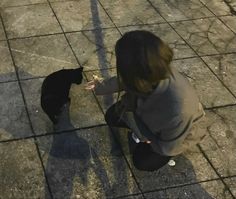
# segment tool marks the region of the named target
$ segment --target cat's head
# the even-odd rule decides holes
[[[72,75],[72,79],[73,83],[80,84],[81,84],[83,77],[82,73],[83,71],[83,67],[79,67],[79,68],[73,70]]]

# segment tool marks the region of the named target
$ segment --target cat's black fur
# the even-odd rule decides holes
[[[81,68],[73,69],[65,69],[57,71],[47,76],[44,81],[42,85],[41,92],[41,106],[44,111],[49,117],[54,124],[57,123],[57,118],[60,113],[61,109],[62,106],[69,101],[70,101],[69,94],[70,88],[72,83],[80,84],[82,81],[83,77],[82,75],[83,67],[79,67]]]

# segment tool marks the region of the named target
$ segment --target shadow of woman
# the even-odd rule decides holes
[[[106,191],[110,189],[110,185],[107,173],[102,162],[96,152],[93,148],[89,146],[88,142],[83,138],[79,136],[79,132],[75,131],[71,132],[63,133],[53,135],[53,138],[47,161],[46,170],[47,179],[50,187],[50,193],[46,192],[46,198],[50,198],[50,194],[55,198],[61,198],[65,199],[68,198],[75,197],[74,194],[78,194],[78,197],[87,198],[92,198],[97,195],[103,194],[106,198]],[[70,121],[69,114],[69,107],[65,107],[67,108],[62,113],[59,120],[59,123],[54,127],[56,131],[62,131],[65,129],[75,129]],[[92,194],[86,188],[88,184],[92,185],[91,180],[100,181],[99,186],[99,192],[95,192],[98,187],[92,187],[95,189]],[[90,168],[95,174],[95,179],[91,179],[89,172]],[[76,180],[77,176],[80,180]]]

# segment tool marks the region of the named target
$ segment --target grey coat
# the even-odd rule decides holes
[[[145,97],[138,97],[136,110],[124,113],[121,117],[126,121],[128,125],[133,131],[142,141],[149,140],[151,141],[151,145],[154,151],[163,155],[172,156],[177,155],[201,141],[205,135],[206,131],[200,129],[198,123],[203,120],[205,114],[201,104],[195,91],[186,78],[181,75],[177,70],[172,68],[173,76],[160,82],[155,90],[149,95]],[[110,94],[118,91],[118,86],[116,77],[111,78],[103,81],[95,87],[95,93],[99,95]]]

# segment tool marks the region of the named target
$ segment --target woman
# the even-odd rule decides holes
[[[169,161],[171,157],[180,154],[190,146],[199,142],[204,137],[204,133],[197,129],[197,123],[204,115],[204,111],[194,90],[188,81],[176,69],[169,67],[173,57],[173,51],[159,38],[153,34],[147,31],[132,31],[125,34],[117,41],[115,49],[117,62],[117,76],[106,80],[100,81],[96,78],[87,84],[87,89],[93,89],[97,95],[104,95],[124,91],[126,92],[118,101],[107,110],[105,117],[107,124],[114,127],[125,127],[131,129],[133,138],[136,143],[135,149],[133,153],[133,162],[136,168],[141,170],[150,171],[157,170],[163,166]]]

